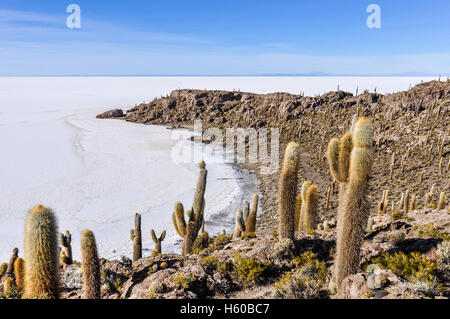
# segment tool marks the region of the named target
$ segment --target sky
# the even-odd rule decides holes
[[[0,0],[0,76],[134,75],[249,75],[286,74],[381,75],[450,75],[450,1],[446,0],[321,0],[231,0],[225,1],[119,0]],[[66,21],[70,14],[65,11],[70,4],[77,4],[80,8],[81,28],[68,28]],[[368,28],[367,19],[373,12],[367,12],[367,7],[372,4],[379,5],[381,28]]]

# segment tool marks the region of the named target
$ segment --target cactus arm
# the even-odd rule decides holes
[[[157,242],[158,244],[158,239],[156,235],[154,230],[152,228],[150,231],[152,239],[156,245]]]
[[[164,230],[161,234],[159,240],[159,242],[162,242],[165,238],[166,234],[166,230]]]

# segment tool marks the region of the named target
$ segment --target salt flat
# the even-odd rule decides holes
[[[186,206],[191,205],[198,172],[195,161],[178,165],[171,160],[171,149],[179,141],[172,139],[172,132],[162,127],[139,125],[116,120],[97,120],[95,115],[111,108],[130,108],[136,104],[167,94],[178,88],[238,90],[259,93],[266,93],[278,91],[313,95],[340,88],[354,93],[358,85],[360,92],[366,89],[383,93],[405,90],[410,86],[433,78],[405,77],[173,77],[119,77],[113,78],[91,77],[68,78],[0,78],[0,168],[0,261],[8,261],[14,247],[19,247],[23,256],[23,223],[28,210],[39,203],[53,208],[57,215],[60,231],[68,229],[73,233],[74,258],[79,259],[79,234],[85,227],[95,231],[101,257],[117,258],[123,255],[130,256],[132,246],[128,232],[133,225],[133,216],[137,212],[142,214],[143,234],[144,255],[148,255],[153,246],[149,233],[151,227],[159,233],[165,228],[169,233],[163,244],[164,251],[179,252],[179,239],[171,224],[171,213],[175,201],[182,201]],[[245,192],[236,179],[236,173],[231,166],[215,161],[209,165],[206,157],[209,172],[206,194],[206,208],[207,230],[214,234],[224,228],[231,232],[235,207],[242,201]],[[187,149],[192,145],[183,139]]]

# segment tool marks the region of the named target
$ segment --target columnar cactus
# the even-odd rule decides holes
[[[83,299],[100,299],[101,295],[100,296],[101,278],[100,265],[95,237],[92,231],[88,230],[83,230],[80,241],[82,260],[83,293]]]
[[[24,259],[20,258],[17,258],[14,263],[14,269],[15,281],[17,286],[22,289],[24,288],[25,274],[25,264]]]
[[[0,266],[0,279],[5,275],[8,267],[8,264],[6,263],[2,263]]]
[[[24,242],[25,254],[25,279],[24,298],[51,299],[59,299],[59,268],[57,227],[55,215],[51,210],[40,205],[29,211],[25,224],[25,238]]]
[[[303,199],[301,209],[299,227],[299,231],[310,232],[315,230],[317,225],[318,219],[318,195],[317,186],[310,183],[310,181],[305,181],[302,186],[301,195]]]
[[[415,210],[416,208],[416,194],[413,194],[411,198],[410,205],[410,210]]]
[[[295,232],[294,225],[295,227],[295,211],[298,182],[297,174],[300,166],[300,146],[294,142],[290,142],[287,146],[285,152],[282,170],[280,177],[279,198],[279,234],[278,238],[281,240],[286,238],[293,240]]]
[[[438,204],[437,208],[440,209],[444,209],[446,205],[446,194],[445,192],[441,192],[440,195]]]
[[[243,218],[243,213],[241,208],[237,209],[235,219],[235,227],[234,231],[233,238],[240,238],[245,232],[245,222]]]
[[[130,230],[130,237],[133,242],[133,260],[132,258],[133,263],[142,258],[142,245],[141,224],[141,215],[137,213],[135,215],[135,228]]]
[[[249,215],[246,220],[246,232],[249,233],[255,233],[256,231],[256,223],[258,206],[258,202],[259,198],[258,194],[254,194],[252,198],[252,201]]]
[[[408,189],[405,193],[403,204],[403,215],[406,216],[407,216],[409,208],[410,202],[410,192]]]
[[[161,234],[159,238],[156,235],[154,230],[152,228],[150,232],[151,234],[152,240],[154,241],[155,245],[155,250],[154,248],[155,253],[160,254],[161,254],[161,244],[163,240],[164,240],[166,235],[166,231],[164,230]]]
[[[61,260],[63,264],[64,268],[73,263],[72,251],[71,242],[71,235],[70,233],[67,229],[64,235],[62,232],[60,235],[60,240],[61,244],[64,248],[62,252],[63,256],[62,256]]]
[[[188,222],[185,222],[183,205],[178,202],[175,205],[175,210],[172,217],[174,225],[178,233],[183,239],[182,255],[189,255],[192,251],[192,246],[195,240],[196,239],[204,221],[204,215],[205,203],[204,196],[206,188],[207,172],[204,161],[199,162],[200,171],[193,203],[192,210],[187,211]]]
[[[19,252],[18,248],[14,248],[13,251],[12,258],[11,256],[10,261],[7,268],[6,274],[12,276],[14,273],[14,264],[17,258],[18,258],[18,254]]]
[[[389,190],[383,190],[383,193],[382,198],[378,204],[378,214],[385,214],[387,210],[388,204],[388,198]]]
[[[6,298],[10,298],[13,291],[15,287],[14,277],[7,277],[4,282],[3,285],[3,294]]]
[[[334,139],[330,140],[328,155],[331,173],[340,183],[340,196],[338,212],[336,260],[335,267],[335,274],[337,287],[339,287],[343,279],[347,276],[356,272],[359,264],[359,257],[362,238],[367,226],[370,206],[367,197],[369,176],[371,170],[373,154],[372,155],[373,132],[372,122],[365,118],[360,118],[355,125],[353,133],[346,133],[340,140]]]

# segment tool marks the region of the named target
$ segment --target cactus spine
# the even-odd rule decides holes
[[[285,152],[283,166],[280,178],[279,197],[279,240],[287,238],[293,240],[295,231],[294,227],[295,221],[295,216],[296,196],[298,184],[297,174],[299,169],[300,149],[299,144],[292,142],[287,145]]]
[[[164,230],[161,234],[159,238],[156,235],[154,230],[152,228],[150,232],[151,234],[152,240],[153,240],[155,244],[155,248],[154,251],[159,254],[161,254],[161,244],[163,240],[164,240],[166,235],[166,231]]]
[[[59,299],[59,294],[58,243],[56,219],[53,212],[49,209],[39,205],[29,211],[25,224],[25,238],[24,242],[25,254],[25,281],[24,298],[51,299]]]
[[[133,263],[142,258],[142,245],[141,224],[141,215],[137,213],[135,215],[135,228],[130,230],[130,237],[133,242],[133,260],[132,258]]]
[[[97,247],[95,237],[92,231],[88,230],[83,230],[80,241],[82,260],[83,293],[83,299],[100,299],[100,288],[101,286],[100,281],[101,277],[100,268],[100,264],[97,251]]]
[[[344,134],[340,141],[336,139],[330,140],[328,155],[331,173],[340,183],[340,196],[338,212],[337,235],[337,244],[335,270],[336,283],[338,288],[346,276],[355,273],[359,264],[359,256],[362,239],[368,223],[369,211],[370,206],[367,199],[368,181],[371,169],[372,161],[373,128],[371,122],[365,118],[360,118],[356,123],[353,132]]]
[[[172,216],[174,226],[179,234],[183,239],[182,256],[189,255],[192,251],[192,246],[204,222],[204,213],[205,205],[204,194],[206,189],[207,173],[205,162],[201,161],[199,164],[200,172],[197,183],[192,209],[187,211],[188,222],[186,223],[184,216],[184,210],[183,206],[179,201],[175,205],[175,210]]]
[[[302,202],[300,217],[299,227],[299,231],[311,232],[315,230],[318,218],[318,197],[317,186],[312,184],[308,181],[305,181],[302,186],[301,195],[304,199]]]
[[[17,286],[22,289],[24,288],[25,272],[25,264],[23,259],[21,258],[17,258],[14,263],[14,269],[15,281]]]
[[[61,260],[64,266],[64,268],[73,263],[72,253],[71,240],[71,235],[70,233],[67,229],[64,235],[62,232],[60,235],[60,239],[61,245],[65,248],[62,252],[62,256]]]

